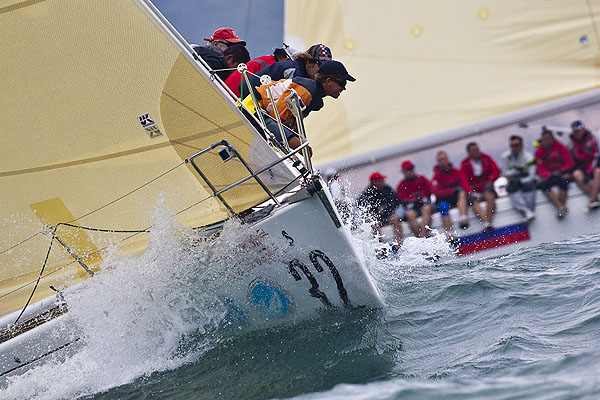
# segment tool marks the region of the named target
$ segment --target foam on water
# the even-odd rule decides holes
[[[8,388],[0,392],[0,398],[58,399],[90,395],[97,399],[157,397],[211,398],[385,399],[416,398],[595,398],[599,395],[597,335],[600,318],[600,294],[597,283],[600,273],[600,235],[578,238],[569,241],[532,246],[503,257],[475,261],[455,256],[442,233],[426,239],[407,238],[398,252],[390,252],[390,245],[372,238],[368,222],[353,233],[352,242],[372,274],[386,302],[386,309],[374,313],[367,310],[332,310],[311,320],[249,332],[227,319],[227,310],[213,293],[260,256],[256,247],[240,249],[255,233],[250,227],[229,222],[216,240],[205,241],[196,233],[182,228],[165,212],[159,214],[147,252],[138,257],[123,257],[113,253],[102,272],[77,289],[64,293],[70,306],[69,319],[79,326],[83,345],[66,361],[54,360],[11,380]],[[290,260],[290,248],[282,237],[280,242],[265,243],[270,257]]]
[[[417,267],[433,267],[448,262],[457,261],[456,252],[448,242],[444,233],[433,230],[430,237],[426,238],[407,237],[397,251],[391,251],[392,246],[388,243],[382,242],[371,234],[371,221],[367,221],[361,223],[351,236],[353,244],[369,270],[378,288],[385,298],[388,291],[395,290],[397,286],[413,280],[413,269]]]
[[[124,257],[113,249],[107,253],[100,273],[76,287],[65,292],[64,296],[69,306],[69,312],[55,334],[79,337],[77,352],[65,360],[52,359],[20,376],[9,378],[7,388],[0,390],[0,397],[13,399],[54,399],[71,398],[101,392],[113,387],[125,384],[154,372],[176,368],[195,359],[219,340],[218,331],[224,329],[226,309],[214,293],[238,269],[242,269],[259,256],[253,248],[240,251],[239,243],[246,242],[253,233],[251,229],[233,221],[227,223],[218,238],[206,241],[199,233],[181,227],[163,206],[158,206],[155,226],[151,230],[149,247],[140,257]],[[285,247],[271,242],[270,254],[277,256]]]

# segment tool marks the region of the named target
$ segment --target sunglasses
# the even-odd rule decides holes
[[[521,143],[510,143],[510,147],[520,147],[521,145]]]
[[[339,85],[342,89],[345,89],[347,81],[343,80],[330,79]]]

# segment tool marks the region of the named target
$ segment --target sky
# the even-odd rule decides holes
[[[230,27],[235,29],[241,39],[247,42],[247,48],[252,58],[272,53],[272,48],[281,46],[283,39],[283,22],[284,0],[279,0],[153,0],[153,3],[188,42],[203,45],[207,43],[202,38],[208,38],[219,27]]]

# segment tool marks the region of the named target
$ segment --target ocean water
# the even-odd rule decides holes
[[[450,256],[441,237],[408,240],[397,257],[380,260],[375,255],[375,244],[363,236],[354,238],[386,302],[385,310],[327,311],[311,320],[248,333],[227,322],[224,308],[208,294],[225,267],[236,262],[235,243],[246,233],[241,226],[229,225],[216,243],[202,244],[204,257],[188,250],[195,237],[166,218],[152,234],[150,249],[140,258],[119,258],[116,270],[105,271],[83,289],[67,294],[72,316],[84,328],[83,344],[69,360],[52,359],[21,376],[11,378],[0,387],[1,399],[313,399],[599,399],[600,391],[600,235],[574,238],[568,241],[528,247],[506,256],[478,261]],[[436,262],[428,261],[421,254],[424,249],[445,255]],[[200,274],[196,264],[212,267]],[[218,259],[225,248],[228,259]]]

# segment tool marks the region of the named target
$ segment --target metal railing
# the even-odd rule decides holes
[[[185,161],[190,163],[194,169],[206,183],[213,193],[214,197],[218,198],[232,215],[236,214],[231,206],[227,202],[221,194],[236,187],[251,179],[255,179],[260,186],[275,204],[281,204],[275,195],[259,177],[260,174],[289,159],[306,148],[309,143],[304,143],[300,146],[282,157],[255,171],[252,168],[235,148],[235,147],[224,139],[219,142],[215,143],[210,146],[191,156],[191,157]],[[197,158],[219,147],[222,147],[233,154],[239,160],[250,174],[232,183],[221,189],[217,189],[207,176],[205,175],[195,161]],[[220,155],[224,162],[229,160]],[[301,171],[301,176],[303,175]]]

